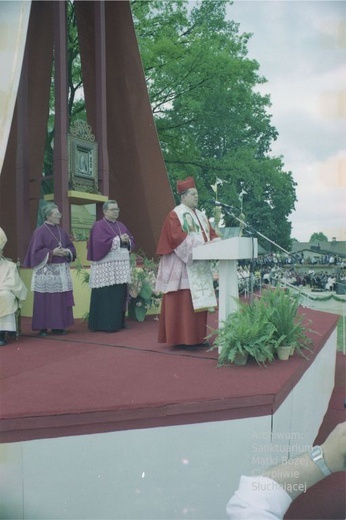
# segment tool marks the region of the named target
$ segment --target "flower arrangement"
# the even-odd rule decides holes
[[[162,294],[155,291],[156,273],[157,275],[158,265],[154,260],[149,260],[141,251],[139,254],[131,253],[130,257],[131,271],[131,282],[128,287],[129,291],[128,316],[139,321],[144,321],[147,312],[152,309],[159,309],[161,301]],[[89,284],[90,271],[84,268],[77,258],[75,265],[79,277],[80,277],[82,284]],[[86,314],[85,319],[88,319]]]
[[[156,277],[158,266],[154,260],[150,260],[142,253],[140,254],[130,254],[131,266],[131,283],[129,287],[129,291],[130,299],[128,307],[128,316],[139,321],[144,321],[147,312],[152,309],[159,309],[161,300],[161,293],[156,293],[155,288]]]

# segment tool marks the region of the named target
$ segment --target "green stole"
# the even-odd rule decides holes
[[[208,260],[194,260],[191,265],[187,265],[187,271],[193,307],[196,312],[200,311],[211,310],[217,306],[217,302],[213,284],[213,278],[211,262]],[[210,241],[209,223],[206,217],[201,211],[197,210],[193,211],[185,205],[181,204],[174,209],[182,226],[182,230],[189,234],[198,234],[205,242],[205,237]]]

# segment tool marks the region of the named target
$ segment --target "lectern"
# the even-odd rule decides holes
[[[239,297],[237,269],[237,260],[242,259],[258,258],[258,243],[256,238],[242,237],[233,237],[226,239],[207,243],[193,249],[193,260],[219,260],[219,326],[228,316],[228,315],[236,310]]]

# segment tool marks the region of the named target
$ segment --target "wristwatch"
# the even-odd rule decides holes
[[[324,459],[324,456],[322,448],[320,446],[316,445],[317,446],[314,446],[309,454],[311,459],[318,467],[322,473],[326,476],[328,476],[332,474],[332,473],[328,467]]]

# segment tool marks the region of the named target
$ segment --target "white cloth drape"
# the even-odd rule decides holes
[[[0,32],[1,36],[0,55],[0,176],[2,168],[6,150],[17,94],[22,66],[31,5],[31,1],[25,0],[17,1],[0,1]]]

